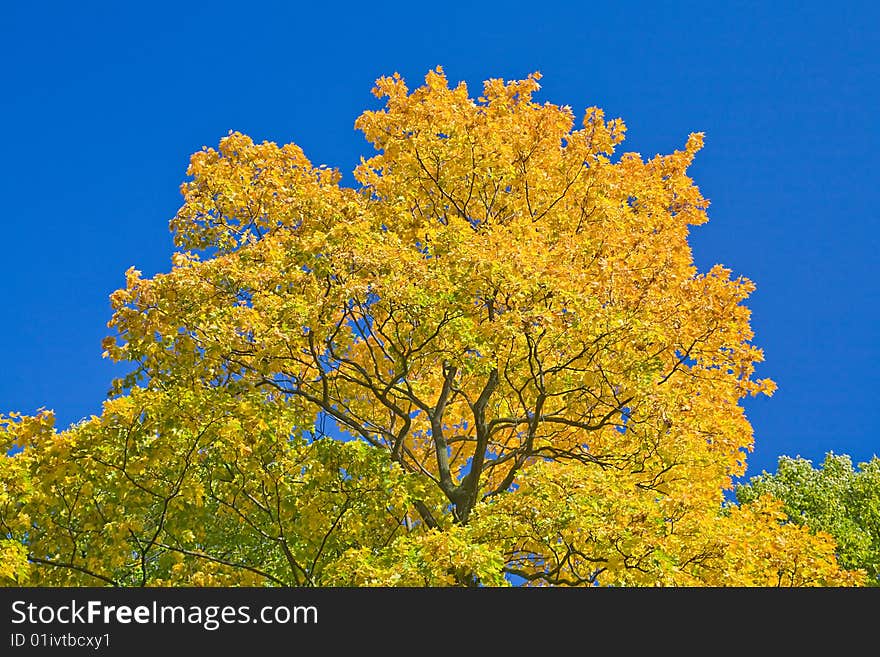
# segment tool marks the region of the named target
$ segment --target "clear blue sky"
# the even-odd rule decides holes
[[[448,2],[249,2],[234,3],[6,2],[0,20],[2,156],[0,166],[4,247],[0,265],[0,342],[3,346],[0,412],[53,408],[62,426],[98,411],[112,377],[122,372],[99,356],[110,313],[108,294],[124,284],[123,272],[132,264],[149,276],[169,269],[173,247],[167,223],[180,205],[179,187],[191,152],[216,142],[232,128],[256,139],[299,143],[313,162],[340,167],[351,185],[350,172],[369,147],[352,125],[359,112],[378,103],[369,93],[376,77],[398,71],[415,87],[430,68],[442,64],[452,82],[465,80],[476,93],[486,77],[521,78],[536,70],[544,75],[538,100],[570,105],[579,113],[592,104],[626,120],[629,135],[622,148],[648,157],[681,147],[690,131],[706,132],[706,144],[691,171],[710,205],[710,223],[695,229],[690,242],[702,270],[720,262],[758,284],[750,303],[757,343],[766,353],[758,374],[778,381],[776,396],[744,402],[757,439],[748,474],[775,469],[779,454],[822,460],[827,451],[850,454],[857,463],[880,452],[878,426],[878,252],[880,111],[880,11],[873,2]]]

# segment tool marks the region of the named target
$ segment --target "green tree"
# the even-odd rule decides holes
[[[861,463],[855,469],[850,456],[828,453],[820,467],[815,468],[810,460],[783,456],[779,458],[776,474],[763,473],[750,479],[749,483],[737,485],[734,491],[739,504],[749,505],[762,495],[770,495],[784,502],[784,511],[791,522],[831,534],[837,542],[839,562],[846,568],[865,570],[874,586],[880,585],[880,458],[874,456],[870,461]]]

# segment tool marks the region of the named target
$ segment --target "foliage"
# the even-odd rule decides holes
[[[759,495],[770,495],[783,501],[787,519],[793,523],[826,532],[835,538],[838,560],[844,568],[865,570],[872,585],[880,585],[880,458],[874,456],[870,461],[862,463],[855,469],[850,456],[827,453],[821,467],[814,468],[809,460],[803,458],[779,457],[776,474],[765,473],[751,478],[747,484],[736,485],[735,491],[738,502],[743,505],[751,504]]]
[[[338,171],[312,166],[298,146],[256,142],[237,132],[191,156],[182,207],[170,223],[178,247],[169,272],[147,279],[129,268],[125,287],[115,292],[105,356],[135,364],[131,375],[116,383],[101,415],[58,432],[49,413],[5,419],[5,449],[22,448],[3,464],[0,521],[8,538],[26,546],[31,584],[266,585],[500,585],[512,581],[541,585],[855,584],[861,575],[840,569],[827,536],[781,524],[773,503],[727,512],[722,493],[743,470],[753,434],[738,400],[776,387],[752,376],[762,353],[753,345],[746,300],[754,284],[720,266],[698,273],[687,242],[688,227],[706,222],[707,202],[686,172],[703,139],[692,133],[682,150],[646,161],[633,152],[611,160],[626,128],[591,107],[577,130],[571,108],[533,101],[539,75],[512,82],[489,80],[476,101],[463,83],[451,88],[439,67],[413,92],[398,75],[379,79],[374,92],[386,106],[362,114],[355,124],[378,151],[355,169],[358,189],[342,188]],[[23,578],[20,551],[1,571]]]

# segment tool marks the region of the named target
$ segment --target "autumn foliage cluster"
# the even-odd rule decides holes
[[[742,472],[754,437],[739,401],[747,395],[772,394],[774,383],[753,377],[762,352],[753,345],[746,300],[754,284],[720,266],[697,272],[687,240],[689,228],[707,221],[707,203],[686,171],[703,140],[692,133],[680,150],[645,161],[636,153],[613,154],[624,138],[625,125],[590,107],[578,125],[571,108],[534,101],[539,75],[516,81],[489,80],[475,100],[463,83],[452,87],[439,67],[412,91],[398,75],[379,79],[374,91],[385,107],[363,113],[355,124],[376,150],[355,171],[358,188],[343,187],[337,170],[312,165],[298,146],[256,142],[236,132],[191,156],[180,209],[170,223],[178,250],[169,272],[146,279],[133,267],[115,294],[105,356],[132,364],[132,374],[116,383],[100,414],[58,431],[50,413],[0,416],[0,442],[9,456],[0,460],[0,580],[12,585],[283,585],[426,586],[459,585],[744,586],[859,585],[864,574],[839,567],[832,536],[784,521],[781,503],[766,494],[742,506],[724,504],[724,492]]]

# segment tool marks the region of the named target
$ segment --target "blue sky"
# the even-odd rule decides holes
[[[595,104],[629,126],[623,149],[648,157],[682,147],[689,132],[704,131],[707,143],[690,172],[710,203],[708,224],[695,228],[690,242],[701,270],[719,262],[758,284],[750,303],[756,340],[767,356],[757,373],[778,381],[777,395],[744,402],[756,439],[747,475],[775,469],[778,455],[800,455],[819,463],[827,451],[850,454],[857,463],[878,454],[878,226],[880,70],[879,8],[870,2],[645,2],[273,3],[256,0],[244,3],[6,2],[0,20],[2,155],[0,169],[5,247],[1,260],[0,344],[4,345],[0,386],[0,413],[53,408],[62,426],[99,411],[111,379],[123,370],[100,358],[110,312],[108,294],[124,284],[123,272],[132,264],[149,276],[169,269],[173,247],[167,223],[179,206],[189,154],[237,129],[260,141],[297,142],[314,163],[339,167],[351,185],[351,171],[369,147],[352,124],[361,111],[378,105],[370,92],[376,77],[397,71],[416,87],[428,69],[442,64],[452,83],[463,80],[477,93],[486,77],[521,78],[536,70],[544,75],[537,100],[570,105],[578,113]]]

